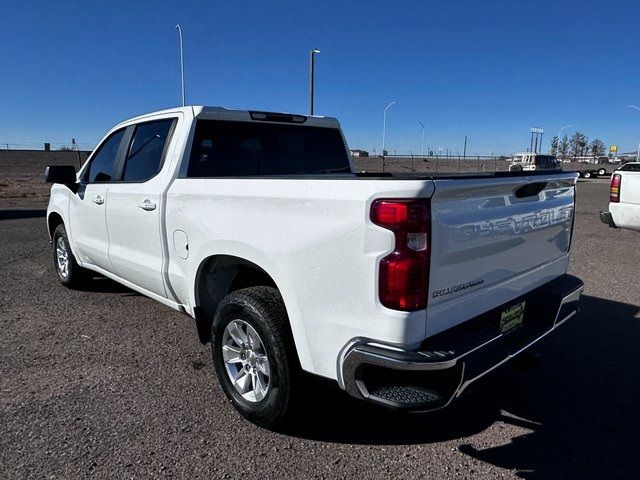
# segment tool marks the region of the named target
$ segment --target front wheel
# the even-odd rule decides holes
[[[79,288],[88,279],[88,272],[78,264],[71,250],[66,230],[63,224],[59,224],[54,231],[52,238],[54,266],[59,279],[62,284],[69,288]]]
[[[583,177],[588,179],[591,178],[592,175],[591,172],[587,171],[586,173],[585,171]]]
[[[606,170],[603,168],[602,168],[598,170],[598,175],[603,176],[606,174]]]
[[[241,415],[256,424],[268,428],[276,428],[287,422],[294,409],[294,397],[298,394],[299,366],[288,323],[288,319],[283,301],[277,289],[269,287],[253,287],[233,292],[225,297],[217,308],[212,327],[211,345],[216,374],[224,392]]]

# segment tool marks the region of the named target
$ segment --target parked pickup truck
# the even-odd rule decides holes
[[[402,175],[355,173],[338,122],[331,118],[194,106],[163,111],[128,120],[111,129],[78,173],[68,166],[48,166],[45,179],[53,184],[46,218],[57,276],[64,286],[82,289],[96,272],[194,318],[201,342],[211,342],[215,372],[226,395],[243,416],[260,425],[276,428],[303,404],[305,371],[333,380],[352,396],[394,408],[425,411],[445,407],[483,376],[541,339],[576,313],[583,283],[567,273],[573,225],[576,175],[553,171],[485,173],[468,175],[406,174]]]
[[[640,162],[629,162],[617,169],[611,177],[610,196],[609,211],[600,211],[600,218],[602,222],[607,224],[612,227],[629,229],[633,230],[640,231]]]

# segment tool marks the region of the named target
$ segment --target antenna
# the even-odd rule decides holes
[[[184,67],[183,44],[183,39],[182,30],[180,24],[177,24],[174,28],[178,30],[179,35],[180,57],[181,79],[181,92],[182,106],[185,107],[185,90],[184,71]]]

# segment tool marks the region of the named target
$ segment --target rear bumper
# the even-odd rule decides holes
[[[611,212],[605,211],[600,211],[599,214],[601,222],[602,222],[608,225],[613,228],[617,228],[617,227],[613,219]]]
[[[446,406],[468,389],[470,385],[540,340],[577,313],[579,300],[583,287],[582,281],[570,275],[565,275],[509,303],[426,340],[417,351],[408,351],[386,346],[368,339],[353,339],[343,350],[339,360],[340,384],[350,395],[394,408],[418,411],[434,410]],[[502,334],[499,327],[501,311],[522,301],[527,302],[521,327]]]

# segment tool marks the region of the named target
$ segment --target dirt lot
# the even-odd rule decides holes
[[[107,280],[97,280],[88,291],[70,291],[59,285],[55,275],[44,222],[45,200],[39,195],[0,198],[0,478],[167,478],[302,478],[516,478],[539,479],[584,478],[637,478],[640,467],[640,414],[640,306],[638,233],[612,230],[598,221],[597,210],[607,206],[607,180],[580,181],[571,271],[586,282],[582,314],[537,348],[542,358],[533,364],[505,368],[454,408],[441,413],[401,416],[350,399],[335,388],[328,388],[307,406],[307,414],[287,435],[262,430],[241,419],[230,406],[215,381],[208,347],[199,344],[192,320]],[[9,168],[0,163],[0,179],[10,178]]]
[[[5,206],[10,205],[19,206],[25,202],[30,203],[35,203],[47,197],[51,186],[43,182],[45,167],[49,165],[72,165],[78,168],[80,162],[85,162],[89,152],[80,152],[78,157],[78,152],[69,152],[57,151],[53,152],[35,151],[6,151],[0,150],[0,198]]]

